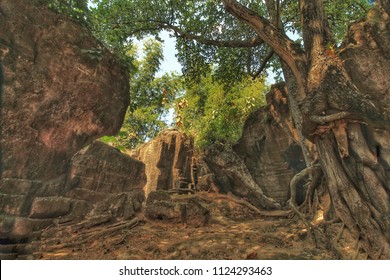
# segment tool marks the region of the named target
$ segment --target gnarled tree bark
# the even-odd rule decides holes
[[[303,49],[292,42],[277,25],[277,11],[269,12],[274,18],[273,23],[233,0],[222,0],[226,10],[253,29],[264,42],[268,44],[288,68],[286,77],[288,85],[295,85],[297,94],[290,96],[290,112],[295,112],[303,119],[294,118],[296,129],[303,131],[299,141],[308,138],[317,145],[318,159],[325,176],[325,184],[330,195],[336,217],[341,220],[353,238],[357,240],[358,247],[356,257],[362,251],[371,259],[390,259],[390,151],[390,146],[385,140],[390,134],[390,106],[385,106],[384,101],[390,101],[390,92],[384,88],[383,92],[376,90],[379,80],[359,81],[362,77],[352,77],[345,65],[360,65],[364,72],[364,66],[354,61],[359,59],[359,53],[347,52],[358,44],[357,40],[365,36],[350,36],[353,40],[337,53],[327,47],[334,41],[324,13],[323,0],[300,0],[300,8],[304,45]],[[367,50],[362,54],[369,56],[375,52],[381,60],[382,66],[369,71],[378,71],[378,77],[390,75],[390,53],[388,48],[390,41],[390,4],[388,0],[379,0],[370,13],[362,32],[369,32],[366,39]],[[344,58],[343,53],[350,53],[347,62]],[[273,5],[271,0],[267,2],[269,10]]]

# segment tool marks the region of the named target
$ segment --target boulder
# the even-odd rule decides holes
[[[4,75],[4,87],[3,91],[0,124],[1,130],[2,178],[13,178],[35,180],[51,180],[65,173],[71,157],[84,146],[100,136],[115,133],[121,126],[129,101],[128,86],[128,76],[125,70],[115,59],[91,34],[88,29],[42,6],[37,6],[36,1],[20,0],[2,0],[0,4],[1,15],[0,20],[0,45]],[[92,56],[92,52],[97,54]]]
[[[206,150],[204,160],[210,169],[215,175],[219,191],[222,193],[231,193],[236,196],[244,198],[256,207],[266,209],[281,209],[281,205],[275,200],[264,193],[261,185],[257,184],[254,180],[252,175],[242,159],[231,149],[231,147],[215,144]]]
[[[272,198],[281,203],[286,202],[289,198],[289,182],[296,173],[306,167],[300,146],[294,142],[293,138],[286,128],[281,126],[269,113],[267,109],[260,109],[251,116],[246,123],[243,132],[242,137],[234,147],[234,151],[243,161],[256,184],[259,185],[266,196]]]
[[[121,127],[129,101],[129,76],[124,66],[94,37],[88,29],[63,15],[48,9],[38,1],[22,0],[0,0],[0,174],[0,252],[19,242],[24,243],[56,220],[57,222],[76,221],[100,211],[108,213],[113,217],[127,218],[139,210],[144,197],[142,188],[145,183],[144,165],[120,153],[113,148],[97,143],[72,157],[83,148],[101,136],[115,134]],[[90,192],[92,199],[88,198],[85,192]],[[17,249],[24,247],[18,244]]]
[[[242,136],[238,143],[232,148],[242,160],[243,160],[254,180],[262,189],[265,195],[283,204],[290,198],[289,188],[289,184],[292,177],[306,166],[301,147],[297,143],[299,140],[298,132],[295,128],[289,112],[288,99],[286,88],[284,83],[280,83],[272,86],[266,97],[268,106],[260,109],[252,114],[245,124]],[[306,192],[301,184],[298,189],[298,202],[302,202]],[[306,149],[312,149],[313,145],[307,141]]]
[[[93,213],[110,213],[117,218],[128,218],[133,216],[135,212],[140,210],[144,197],[143,189],[146,183],[145,166],[142,162],[124,154],[110,146],[99,141],[94,141],[93,143],[82,150],[73,157],[69,171],[67,180],[65,196],[74,199],[88,202]],[[88,213],[78,213],[78,216],[84,215]],[[90,212],[88,207],[86,210]]]

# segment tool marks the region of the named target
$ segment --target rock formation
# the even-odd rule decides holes
[[[197,158],[195,167],[197,171],[197,190],[225,193],[229,193],[247,200],[257,207],[267,209],[280,209],[290,197],[289,190],[289,183],[294,174],[304,168],[304,161],[300,147],[294,142],[286,121],[281,116],[275,121],[276,110],[280,110],[280,103],[278,108],[274,108],[274,114],[270,113],[269,109],[261,109],[252,115],[246,123],[242,137],[238,143],[232,148],[216,145],[208,148],[203,155],[195,154],[192,140],[178,131],[172,130],[164,131],[161,135],[133,151],[131,156],[145,163],[147,182],[144,189],[146,197],[151,192],[158,190],[170,190],[174,188],[179,188],[181,183],[188,190],[188,184],[195,184],[194,180],[191,176],[193,158]],[[278,92],[271,91],[270,95]]]
[[[220,146],[211,147],[206,153],[205,160],[211,171],[216,174],[216,181],[221,188],[222,192],[230,192],[240,197],[244,197],[257,207],[268,209],[278,208],[286,203],[290,197],[289,188],[289,183],[294,174],[306,167],[300,146],[296,144],[294,140],[297,136],[289,116],[287,100],[283,84],[273,86],[267,96],[268,107],[259,109],[246,122],[241,139],[232,148]],[[300,187],[301,193],[298,193],[298,199],[303,202],[304,190]]]
[[[1,113],[1,138],[3,178],[12,178],[34,180],[52,180],[65,172],[72,155],[92,140],[106,134],[112,134],[120,128],[129,101],[128,92],[128,78],[126,72],[90,33],[87,29],[60,15],[41,7],[35,6],[32,1],[15,0],[2,0],[0,4],[1,13],[0,22],[0,47],[4,57],[2,61],[5,79]],[[96,56],[91,56],[90,51],[95,51]]]
[[[122,218],[127,219],[133,217],[135,212],[139,211],[144,200],[144,193],[143,188],[146,183],[145,166],[144,164],[99,141],[94,141],[93,143],[79,152],[72,158],[72,162],[68,174],[65,190],[65,196],[79,202],[78,204],[79,208],[78,212],[73,211],[72,215],[78,218],[88,215],[98,215],[103,214],[108,215],[111,219]],[[82,203],[84,207],[80,207]]]
[[[168,190],[179,186],[180,182],[184,184],[189,184],[192,182],[191,173],[191,165],[194,154],[193,140],[185,135],[175,130],[168,130],[163,132],[156,138],[137,149],[132,152],[131,156],[145,163],[145,169],[147,178],[147,182],[144,188],[146,197],[151,191],[160,190]]]
[[[243,134],[237,145],[234,146],[234,150],[244,162],[254,180],[261,188],[265,195],[276,200],[281,203],[286,202],[289,198],[289,183],[294,174],[303,169],[305,165],[301,149],[293,140],[293,138],[270,116],[266,110],[262,109],[254,113],[246,123]]]
[[[16,257],[22,251],[20,243],[26,242],[43,228],[55,222],[67,222],[96,213],[110,214],[127,218],[140,208],[143,199],[142,186],[145,181],[143,164],[119,153],[115,150],[100,143],[96,143],[74,156],[79,151],[99,136],[116,133],[121,126],[129,100],[129,85],[127,72],[116,60],[85,28],[64,16],[38,5],[36,1],[20,0],[0,0],[0,56],[4,77],[3,91],[1,99],[0,135],[1,139],[0,180],[0,259]],[[115,185],[110,180],[116,180]]]
[[[263,191],[262,186],[257,184],[253,179],[253,177],[245,163],[231,148],[218,145],[211,146],[206,152],[204,159],[211,172],[215,174],[217,184],[221,193],[231,193],[236,196],[246,199],[256,207],[266,209],[280,209],[281,205],[273,199],[265,195]],[[288,188],[288,185],[283,187]]]

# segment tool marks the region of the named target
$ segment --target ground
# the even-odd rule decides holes
[[[122,221],[114,223],[89,226],[85,223],[53,226],[43,231],[40,240],[34,243],[35,248],[34,259],[134,259],[138,260],[169,259],[216,259],[220,260],[243,259],[331,259],[337,258],[333,251],[325,246],[316,246],[307,236],[305,228],[302,223],[288,211],[278,211],[270,212],[256,211],[241,202],[224,195],[206,193],[197,195],[197,201],[201,201],[210,211],[210,217],[205,224],[203,217],[190,215],[185,222],[172,218],[159,220],[146,218],[144,213],[139,213],[137,217],[129,221]]]

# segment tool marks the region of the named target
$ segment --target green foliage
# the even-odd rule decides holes
[[[175,0],[94,0],[96,7],[92,9],[93,26],[96,33],[107,45],[114,49],[120,49],[120,47],[131,43],[134,38],[140,39],[146,36],[153,36],[158,39],[158,35],[161,30],[170,30],[177,39],[178,60],[182,65],[187,82],[197,83],[207,73],[211,66],[215,67],[213,75],[219,79],[232,85],[236,82],[240,82],[244,77],[257,73],[269,49],[265,44],[249,47],[239,47],[233,43],[240,41],[250,41],[257,36],[247,25],[242,23],[226,12],[221,2],[216,0],[189,1]],[[366,15],[369,7],[368,0],[331,0],[324,1],[329,22],[337,43],[341,42],[349,23]],[[279,14],[285,31],[296,36],[300,37],[301,31],[298,1],[288,0],[280,0],[280,9]],[[257,13],[267,16],[265,1],[241,0],[240,3],[248,7]],[[267,65],[277,71],[280,66],[275,55]]]
[[[234,143],[240,135],[244,121],[263,101],[264,86],[258,72],[270,49],[266,44],[248,44],[254,41],[257,35],[254,31],[225,11],[222,1],[214,0],[90,0],[77,1],[73,0],[37,0],[45,3],[50,7],[87,23],[97,37],[129,67],[131,77],[130,104],[123,127],[119,134],[113,138],[105,138],[121,149],[132,148],[155,136],[166,126],[164,118],[174,100],[181,95],[176,104],[177,123],[184,131],[195,135],[198,147],[203,147],[214,141]],[[366,15],[370,7],[368,0],[330,0],[324,2],[330,26],[336,39],[336,47],[341,41],[349,23]],[[176,39],[177,57],[183,68],[187,90],[184,94],[182,78],[174,74],[167,74],[157,77],[162,57],[162,47],[159,35],[161,30],[169,30]],[[297,41],[301,41],[301,21],[299,11],[299,1],[291,0],[280,0],[279,16],[285,31],[289,35],[294,34]],[[238,1],[257,13],[267,17],[265,1],[242,0]],[[138,51],[133,45],[135,39],[139,40],[146,37],[152,37],[158,40],[145,42],[143,49],[144,57],[138,58]],[[277,73],[277,78],[281,79],[280,60],[274,55],[266,65]],[[84,49],[86,55],[99,60],[99,54]],[[258,77],[255,81],[250,77]]]
[[[130,104],[125,117],[124,123],[118,135],[114,137],[109,137],[103,138],[103,141],[110,143],[120,149],[131,149],[142,143],[153,138],[167,126],[164,119],[174,99],[180,91],[182,85],[180,77],[173,73],[167,73],[157,78],[157,76],[162,58],[163,60],[162,44],[154,40],[150,39],[143,42],[143,58],[138,56],[137,46],[128,51],[128,55],[134,57],[134,68],[131,73],[130,90]]]
[[[215,142],[220,142],[231,145],[237,141],[241,136],[243,127],[246,120],[256,109],[265,104],[265,94],[266,88],[263,81],[259,79],[254,80],[248,77],[241,82],[228,89],[221,84],[212,80],[210,71],[207,76],[201,79],[200,83],[194,85],[186,91],[185,95],[176,101],[177,123],[178,127],[188,134],[194,136],[195,140],[195,145],[198,149],[202,149]]]
[[[325,7],[326,12],[329,24],[335,38],[337,44],[341,43],[346,33],[348,27],[351,22],[364,18],[367,14],[370,8],[369,1],[365,0],[334,0],[330,1],[324,1]]]
[[[39,3],[46,5],[50,8],[60,13],[63,13],[67,15],[77,21],[84,24],[88,24],[90,19],[89,16],[90,15],[88,6],[89,0],[38,0]]]

